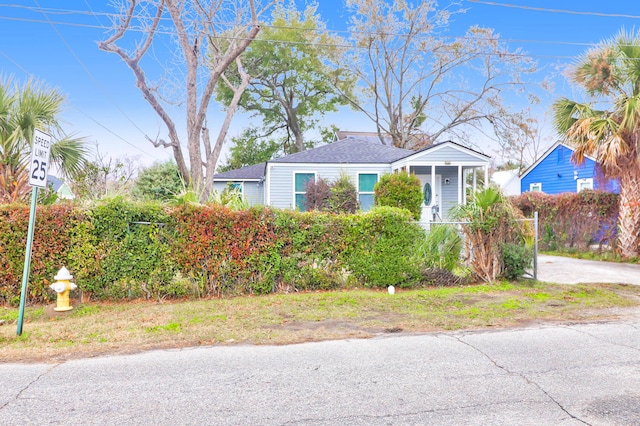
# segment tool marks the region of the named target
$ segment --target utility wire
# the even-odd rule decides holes
[[[500,6],[510,6],[536,10],[554,11],[589,15],[596,14],[599,16],[608,16],[634,18],[640,19],[640,16],[631,15],[609,14],[600,14],[593,12],[581,12],[566,10],[545,9],[479,0],[467,0],[475,3]],[[27,6],[4,4],[0,4],[0,7],[19,7],[28,9],[35,12],[54,11],[58,13],[73,14],[95,15],[97,20],[97,15],[113,17],[119,17],[121,14],[103,12],[57,9],[42,8],[38,9]],[[509,39],[494,37],[487,37],[486,40],[500,40],[506,42],[511,42],[541,44],[574,45],[577,46],[596,46],[596,43],[574,42],[551,40]],[[308,28],[285,26],[276,26],[265,24],[261,24],[264,28],[297,30],[300,31],[311,31],[321,33],[329,32],[334,33],[344,33],[350,35],[354,35],[354,31],[346,30],[330,31],[323,28]],[[57,25],[83,26],[90,28],[109,30],[111,26],[85,24],[65,21],[53,22]],[[43,21],[35,19],[9,17],[0,15],[0,19],[13,20],[21,20],[36,23],[43,23]],[[464,36],[428,35],[430,37],[448,39],[469,39],[470,37]],[[261,40],[265,42],[293,43],[298,44],[323,45],[319,43],[305,42],[290,42],[274,40]],[[127,28],[132,31],[145,32],[146,28],[134,25]],[[175,31],[157,30],[156,33],[163,35],[175,34]],[[218,22],[217,25],[232,26],[237,25],[237,23],[231,22]],[[402,37],[407,35],[402,33],[384,33],[384,35]],[[133,18],[148,18],[148,16],[138,15],[133,14]],[[216,38],[236,39],[237,40],[242,39],[220,36]],[[352,45],[342,45],[336,47],[357,47]],[[170,18],[159,18],[162,20],[170,20]]]
[[[516,43],[547,44],[590,47],[594,47],[599,44],[595,43],[555,41],[516,39],[506,39],[495,37],[444,36],[437,36],[429,35],[435,39],[481,40],[492,41],[502,41],[506,43]],[[366,46],[361,47],[351,44],[336,44],[320,43],[304,41],[290,41],[267,39],[256,39],[252,42],[261,43],[274,43],[290,45],[303,45],[323,47],[365,50]],[[63,22],[49,22],[41,20],[32,19],[16,18],[0,16],[0,20],[4,19],[21,21],[33,23],[48,23],[52,25],[66,25],[99,29],[97,28],[107,29],[107,27],[101,27],[94,25]],[[576,56],[550,55],[524,54],[510,54],[513,56],[554,59],[574,59]],[[230,40],[245,40],[245,37],[213,36],[209,36],[212,38]],[[156,33],[162,35],[174,35],[176,31],[167,31],[157,30]],[[141,27],[131,26],[128,30],[142,32],[146,30]],[[505,54],[492,52],[486,52],[487,55],[502,56]],[[398,36],[406,36],[406,34],[395,34]],[[423,36],[418,38],[425,38]]]
[[[104,86],[99,83],[84,63],[78,56],[62,34],[59,31],[53,23],[49,22],[53,29],[76,60],[94,83],[112,103],[133,126],[145,136],[146,134],[115,102],[105,89]],[[159,158],[143,150],[132,143],[117,135],[118,137],[129,145],[135,148],[145,154],[159,161]],[[48,15],[44,12],[43,13],[48,22],[49,20]],[[38,0],[33,0],[39,8]],[[97,121],[90,117],[93,121],[97,123]],[[102,127],[106,129],[106,127],[101,125]]]
[[[512,8],[545,12],[554,13],[560,13],[591,16],[621,18],[640,19],[640,15],[634,15],[614,13],[593,12],[564,9],[555,9],[513,4],[507,3],[502,3],[490,1],[478,0],[466,0],[470,2],[493,6],[498,6]]]

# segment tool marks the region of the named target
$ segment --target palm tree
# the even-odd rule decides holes
[[[576,164],[582,163],[586,155],[594,157],[601,166],[606,177],[618,179],[620,183],[618,247],[623,258],[637,256],[640,246],[640,164],[639,159],[640,145],[640,33],[628,33],[623,30],[618,36],[588,51],[579,61],[572,74],[572,79],[584,88],[592,101],[585,103],[580,103],[563,98],[553,104],[556,128],[575,149],[573,160]]]
[[[465,257],[478,278],[486,282],[492,282],[504,272],[503,247],[505,243],[511,243],[520,242],[525,236],[524,228],[516,220],[522,215],[498,189],[490,186],[484,189],[474,193],[466,204],[456,206],[450,213],[454,219],[465,222],[462,228],[464,235]]]
[[[57,118],[61,112],[64,98],[57,90],[48,88],[40,83],[29,81],[21,87],[9,80],[0,83],[0,204],[24,200],[29,192],[28,179],[28,165],[34,129],[38,128],[52,135],[53,143],[51,147],[51,162],[57,166],[65,177],[73,178],[86,166],[89,152],[83,139],[69,136],[64,133]]]

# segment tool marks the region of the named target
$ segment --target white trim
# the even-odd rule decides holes
[[[542,192],[542,182],[534,182],[529,184],[529,191],[532,192]],[[538,189],[533,189],[536,187],[538,187]]]
[[[462,146],[450,141],[447,141],[426,149],[424,149],[401,159],[395,161],[391,163],[392,168],[397,168],[410,164],[413,166],[428,166],[432,165],[439,166],[455,166],[459,165],[468,166],[485,166],[491,158],[486,155]],[[447,148],[451,148],[458,151],[476,158],[478,161],[430,161],[426,160],[418,161],[412,160],[419,156],[426,155]]]
[[[264,193],[265,205],[270,207],[271,203],[271,169],[272,165],[268,162],[266,166],[265,177]]]
[[[484,175],[484,189],[488,188],[490,184],[489,179],[489,171],[487,166],[486,165],[483,167]]]
[[[463,172],[462,174],[463,169],[461,165],[458,165],[457,171],[458,185],[457,184],[458,199],[457,204],[462,205],[463,203],[463,192],[466,192],[466,182],[463,177]]]
[[[335,163],[316,162],[312,163],[284,162],[277,162],[277,160],[270,160],[268,164],[271,166],[275,165],[282,166],[287,166],[299,168],[335,167],[347,168],[360,167],[380,167],[389,168],[389,173],[391,170],[391,163],[380,162],[378,163]]]
[[[580,192],[583,190],[592,189],[590,190],[594,189],[594,179],[592,178],[579,178],[581,179],[576,179],[576,192]],[[582,188],[581,190],[581,184],[590,184],[588,188]]]

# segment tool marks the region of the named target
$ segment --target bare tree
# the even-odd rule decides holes
[[[88,200],[99,199],[106,196],[113,195],[119,195],[128,193],[133,182],[139,170],[139,165],[140,159],[136,157],[124,156],[113,158],[105,155],[100,152],[96,143],[94,159],[88,162],[81,172],[73,179],[71,184],[73,191],[78,198]]]
[[[436,0],[425,0],[412,4],[404,0],[346,0],[352,14],[352,33],[355,39],[355,48],[352,67],[365,87],[367,98],[372,99],[371,106],[353,99],[355,106],[364,112],[376,125],[381,141],[388,134],[396,147],[417,148],[432,143],[445,136],[466,140],[469,136],[464,132],[471,127],[485,131],[488,125],[498,132],[508,126],[513,119],[507,109],[503,108],[505,93],[515,93],[526,88],[521,76],[536,71],[535,63],[520,51],[510,51],[491,29],[471,27],[463,37],[449,37],[445,32],[453,15],[462,12],[459,0],[439,9]]]
[[[191,183],[203,199],[211,192],[215,167],[239,98],[246,85],[244,81],[233,90],[237,92],[227,110],[213,147],[210,138],[210,131],[207,125],[207,115],[214,90],[228,67],[235,62],[241,70],[239,56],[255,38],[260,30],[258,18],[270,4],[260,7],[255,0],[121,0],[113,5],[121,12],[114,22],[113,34],[106,40],[97,44],[101,50],[116,53],[133,72],[137,86],[145,99],[165,124],[168,135],[168,140],[157,137],[147,139],[156,147],[170,148],[183,179]],[[184,76],[176,80],[183,86],[179,92],[179,100],[171,102],[166,94],[168,75],[160,82],[152,82],[144,70],[143,59],[153,55],[155,45],[158,50],[171,52],[178,57],[175,64],[182,67]],[[175,122],[169,107],[176,103],[185,109],[188,164],[183,153],[183,145]],[[176,43],[177,48],[168,50],[164,44],[168,42]]]
[[[499,150],[497,153],[502,160],[512,165],[517,166],[519,172],[523,172],[525,169],[536,161],[544,151],[552,145],[554,141],[552,136],[548,133],[543,132],[545,121],[541,122],[535,117],[530,109],[526,109],[519,112],[511,113],[504,112],[504,125],[499,128],[495,129]]]

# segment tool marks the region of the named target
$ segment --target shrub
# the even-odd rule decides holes
[[[56,296],[47,287],[61,266],[67,266],[84,297],[102,299],[144,298],[158,299],[192,296],[220,296],[251,293],[260,294],[283,290],[307,290],[339,288],[356,283],[372,287],[411,286],[424,282],[424,264],[415,255],[424,237],[422,229],[412,221],[408,211],[389,207],[376,207],[368,214],[339,215],[317,212],[304,213],[263,207],[237,211],[218,205],[184,205],[165,207],[155,203],[136,203],[116,197],[81,209],[70,205],[39,207],[28,299],[29,303],[46,303]],[[18,302],[29,209],[22,206],[0,206],[0,304],[14,304]]]
[[[533,251],[528,247],[521,244],[509,243],[504,243],[502,246],[502,258],[504,265],[504,269],[503,276],[509,280],[515,280],[522,277],[525,274],[526,270],[532,266],[533,258]]]
[[[406,210],[389,207],[376,207],[366,214],[355,215],[346,217],[347,223],[343,228],[345,233],[344,242],[346,249],[341,257],[346,265],[366,286],[377,287],[386,287],[390,285],[402,287],[408,287],[418,284],[421,280],[421,272],[424,266],[417,262],[411,254],[417,250],[418,245],[424,238],[424,232],[418,224],[412,222],[410,213]]]
[[[181,178],[176,163],[172,161],[168,161],[163,163],[156,163],[140,172],[133,188],[133,194],[138,198],[142,200],[168,200],[181,192],[184,187],[184,183]]]
[[[422,195],[421,185],[419,180],[415,175],[404,172],[389,174],[383,175],[374,187],[375,197],[375,205],[380,206],[385,206],[408,209],[414,220],[419,220],[421,215]]]
[[[338,179],[331,183],[320,177],[316,182],[310,180],[305,187],[306,192],[305,207],[306,211],[311,211],[313,210],[336,213],[355,213],[358,209],[358,203],[357,192],[355,186],[351,181],[348,176],[343,175]]]
[[[462,239],[459,234],[457,228],[453,225],[432,225],[423,243],[419,245],[420,249],[418,255],[422,257],[427,268],[431,268],[444,269],[452,272],[459,266],[462,247]]]
[[[329,200],[331,196],[331,188],[329,183],[323,178],[318,178],[317,181],[310,180],[306,183],[305,188],[306,193],[305,200],[305,211],[319,210],[320,211],[330,211],[330,204]]]
[[[355,185],[351,181],[347,175],[341,175],[341,177],[334,182],[330,187],[331,194],[329,199],[330,211],[337,213],[353,213],[357,212],[359,208],[358,197]]]
[[[47,287],[54,281],[54,277],[62,266],[68,266],[68,256],[77,226],[84,221],[85,217],[81,211],[69,204],[38,206],[36,214],[27,299],[31,303],[44,303],[55,299],[55,293]],[[29,219],[29,207],[20,205],[0,205],[0,304],[9,304],[14,305],[19,302]]]

